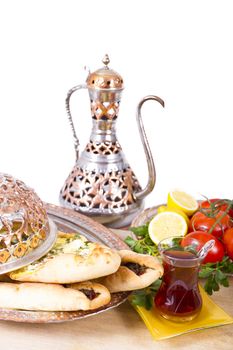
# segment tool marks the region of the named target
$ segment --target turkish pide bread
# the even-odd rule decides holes
[[[81,282],[111,274],[118,270],[121,262],[121,259],[117,251],[98,243],[90,242],[82,235],[74,233],[67,233],[59,232],[57,240],[52,249],[43,257],[27,266],[12,272],[9,275],[11,279],[20,281],[31,282],[38,282],[63,284]]]
[[[109,291],[103,286],[97,283],[87,282],[80,283],[69,285],[65,285],[38,283],[6,283],[2,282],[0,285],[0,308],[9,309],[15,309],[40,311],[66,311],[89,310],[95,309],[108,304],[111,298]]]
[[[84,310],[89,310],[96,309],[100,307],[109,303],[111,299],[111,297],[110,293],[106,287],[98,283],[90,281],[85,281],[87,282],[83,282],[67,285],[66,284],[66,288],[71,288],[84,294],[85,294],[89,301],[88,309],[81,309]]]
[[[128,291],[140,289],[144,288],[148,286],[162,276],[163,272],[163,268],[157,258],[149,255],[140,254],[127,250],[121,250],[118,252],[121,257],[121,265],[118,270],[114,273],[98,280],[102,284],[107,287],[107,288],[111,293],[123,291]]]

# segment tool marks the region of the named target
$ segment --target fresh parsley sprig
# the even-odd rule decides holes
[[[148,229],[148,224],[145,224],[145,225],[137,227],[133,227],[129,229],[136,235],[137,239],[135,239],[129,236],[126,237],[125,242],[132,250],[138,253],[144,254],[148,254],[153,256],[157,256],[159,253],[158,254],[158,249],[157,247],[150,238],[149,236]]]
[[[201,278],[205,278],[207,279],[204,285],[204,288],[206,292],[210,295],[212,295],[214,291],[218,291],[220,289],[220,285],[227,287],[229,286],[229,282],[228,275],[229,274],[233,273],[233,262],[229,257],[225,256],[221,262],[215,263],[211,263],[203,264],[199,272],[199,277]]]
[[[148,287],[144,289],[138,290],[133,292],[130,298],[132,305],[137,306],[141,306],[149,310],[152,308],[153,304],[154,298],[161,284],[161,279],[158,279]]]

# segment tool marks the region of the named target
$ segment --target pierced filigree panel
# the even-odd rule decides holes
[[[118,141],[114,142],[107,141],[103,142],[95,142],[90,140],[85,149],[87,152],[96,154],[101,155],[105,155],[118,154],[121,149],[121,147]]]
[[[75,167],[66,181],[64,186],[60,193],[63,200],[79,210],[103,213],[108,213],[114,211],[126,210],[131,205],[135,202],[133,193],[139,191],[141,188],[135,176],[130,167],[120,171],[120,170],[103,173],[97,173],[94,171],[89,172],[80,168]]]
[[[119,106],[120,102],[101,102],[97,100],[92,100],[91,103],[91,108],[92,118],[96,120],[114,120],[117,118],[119,110]]]

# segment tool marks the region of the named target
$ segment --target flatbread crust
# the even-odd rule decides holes
[[[118,270],[114,273],[98,280],[102,284],[107,287],[107,288],[111,293],[123,291],[128,291],[140,289],[147,287],[163,275],[163,268],[157,258],[149,255],[140,254],[127,250],[122,250],[118,252],[122,260],[121,265]],[[123,266],[128,263],[135,263],[145,267],[145,271],[142,275],[138,275],[133,271],[126,266]]]
[[[85,281],[114,273],[120,266],[121,259],[117,251],[116,251],[98,243],[88,242],[86,238],[81,235],[64,233],[60,232],[57,241],[51,251],[44,257],[21,269],[9,273],[10,278],[14,280],[30,282],[38,282],[63,284],[80,282]]]
[[[109,291],[103,286],[97,283],[88,282],[66,286],[55,284],[33,283],[6,283],[2,282],[0,285],[0,308],[42,311],[66,311],[89,310],[95,309],[105,305],[110,301],[111,297]],[[96,297],[91,301],[81,290],[89,290],[96,293]]]

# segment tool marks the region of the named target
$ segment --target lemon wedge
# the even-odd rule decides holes
[[[156,244],[157,244],[162,240],[166,238],[174,236],[178,236],[182,237],[186,234],[188,230],[188,226],[183,216],[175,212],[167,211],[159,213],[150,221],[148,228],[149,235],[152,241]]]
[[[186,214],[189,216],[191,216],[198,208],[198,203],[195,198],[194,199],[191,195],[179,190],[175,190],[170,192],[169,191],[167,203],[168,207],[170,207],[176,209],[181,210]]]
[[[163,206],[158,207],[157,211],[158,213],[165,212],[175,212],[181,215],[186,221],[187,225],[189,225],[189,219],[187,215],[182,210],[166,206],[163,205]]]

